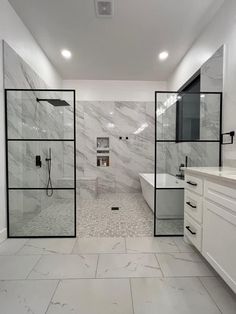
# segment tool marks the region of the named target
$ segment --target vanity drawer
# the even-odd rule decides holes
[[[194,193],[189,191],[186,188],[185,193],[185,202],[184,209],[185,207],[185,212],[193,218],[199,223],[201,224],[202,222],[202,197]]]
[[[202,243],[202,227],[186,213],[185,212],[184,223],[184,231],[185,235],[192,244],[200,251],[201,251]]]
[[[186,188],[191,191],[193,191],[198,194],[201,195],[203,194],[203,180],[200,178],[190,175],[185,175]]]
[[[234,188],[223,185],[220,185],[216,183],[210,181],[206,181],[205,183],[204,194],[205,198],[210,200],[217,204],[229,209],[236,215],[236,187]]]

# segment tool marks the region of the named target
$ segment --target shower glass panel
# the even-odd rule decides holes
[[[75,104],[75,90],[33,90],[5,89],[6,128],[6,153],[7,165],[8,237],[76,237],[76,173]]]
[[[222,110],[222,93],[217,93],[161,92],[156,92],[155,113],[155,172],[154,205],[154,236],[183,235],[184,203],[184,182],[183,171],[179,168],[185,166],[194,167],[221,166],[221,132]]]

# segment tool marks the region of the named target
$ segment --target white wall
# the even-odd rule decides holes
[[[25,62],[29,64],[36,73],[45,81],[48,86],[57,88],[61,86],[61,79],[59,75],[44,53],[35,40],[29,31],[15,12],[7,0],[0,0],[0,39],[4,40],[23,58]]]
[[[4,110],[3,76],[3,66],[2,62],[3,58],[2,53],[2,40],[4,40],[16,51],[49,86],[54,88],[61,87],[62,82],[60,77],[28,30],[12,8],[7,0],[0,0],[0,74],[0,148],[0,202],[0,242],[5,238],[6,234],[6,188],[5,181],[6,183],[5,174],[5,133]]]
[[[63,83],[63,88],[71,88],[75,89],[77,94],[76,96],[77,100],[84,101],[154,101],[154,92],[157,90],[166,90],[166,82],[158,81],[120,81],[116,80],[112,81],[102,80],[64,80]]]
[[[195,42],[183,59],[173,74],[168,81],[168,90],[176,90],[180,88],[202,65],[221,45],[225,44],[224,76],[224,86],[223,90],[224,94],[223,111],[223,131],[228,132],[226,131],[236,130],[236,51],[236,0],[227,0],[208,26],[198,39]],[[236,166],[236,144],[234,145],[228,145],[223,147],[223,155],[224,165],[229,165]]]

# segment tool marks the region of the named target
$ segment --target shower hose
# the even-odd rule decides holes
[[[48,167],[48,180],[46,189],[46,193],[48,197],[52,197],[53,193],[53,188],[51,178],[51,167],[52,163],[51,156],[51,148],[49,151],[49,158],[46,158],[47,163]]]

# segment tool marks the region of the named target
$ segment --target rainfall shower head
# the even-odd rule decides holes
[[[70,106],[65,100],[57,99],[44,99],[36,98],[36,101],[39,102],[47,102],[56,107],[59,107]]]

